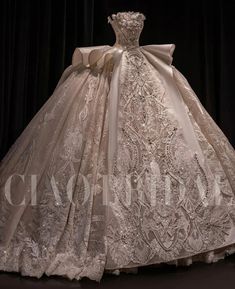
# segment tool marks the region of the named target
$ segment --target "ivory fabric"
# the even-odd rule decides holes
[[[235,251],[235,152],[229,141],[207,112],[183,75],[172,64],[175,44],[139,46],[139,37],[144,25],[145,16],[138,12],[120,12],[108,18],[116,35],[116,44],[110,45],[76,48],[74,52],[71,65],[65,69],[53,93],[9,150],[0,163],[0,270],[18,272],[26,276],[58,275],[79,280],[84,276],[99,282],[105,272],[131,271],[145,265],[166,263],[188,265],[195,261],[214,262]],[[33,187],[36,179],[37,187]]]

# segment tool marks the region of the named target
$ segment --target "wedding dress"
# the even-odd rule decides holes
[[[138,12],[120,12],[108,18],[116,35],[116,44],[75,49],[71,65],[65,69],[52,95],[33,118],[2,160],[0,166],[0,270],[20,272],[25,276],[59,275],[72,279],[86,277],[99,282],[105,272],[131,271],[146,265],[163,264],[188,265],[195,261],[214,262],[235,251],[235,154],[232,145],[202,105],[185,78],[171,63],[175,44],[139,46],[139,37],[143,27],[145,16]]]

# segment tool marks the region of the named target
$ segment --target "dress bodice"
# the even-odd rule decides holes
[[[130,48],[139,46],[139,38],[144,25],[145,16],[141,13],[137,12],[119,12],[116,14],[112,14],[112,15],[108,17],[108,20],[111,24],[114,30],[116,37],[116,41],[115,46],[119,45],[123,47]]]

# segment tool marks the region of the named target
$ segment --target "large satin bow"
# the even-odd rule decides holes
[[[83,65],[87,67],[91,67],[97,64],[101,68],[106,62],[112,58],[115,58],[116,54],[124,51],[125,49],[124,47],[117,45],[111,46],[106,45],[102,46],[95,46],[76,48],[73,54],[72,63],[73,67],[78,67],[79,65]],[[150,45],[140,46],[139,48],[148,52],[155,56],[165,64],[170,65],[173,59],[172,55],[175,49],[175,44],[162,44],[160,45]]]

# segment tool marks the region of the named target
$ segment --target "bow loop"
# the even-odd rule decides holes
[[[116,58],[116,56],[122,52],[122,49],[112,46],[107,45],[103,46],[98,46],[88,47],[76,48],[73,55],[72,60],[72,65],[75,67],[83,65],[83,66],[88,67],[96,67],[100,69],[101,68],[109,61]]]
[[[142,49],[150,53],[167,64],[170,65],[172,64],[173,58],[172,56],[175,49],[175,44],[163,44],[161,45],[149,45],[141,46],[141,50]]]

